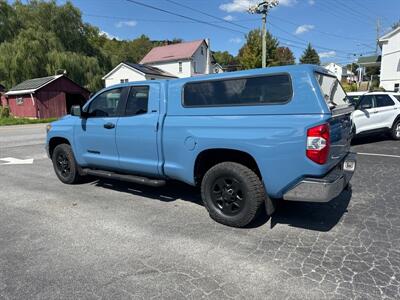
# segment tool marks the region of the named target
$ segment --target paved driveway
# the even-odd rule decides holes
[[[44,155],[44,125],[0,128],[0,157],[35,158],[33,165],[0,165],[0,299],[52,299],[56,298],[111,299],[147,299],[152,298],[189,299],[307,299],[350,299],[395,299],[400,297],[400,156],[400,143],[382,138],[359,140],[352,150],[366,154],[359,156],[358,169],[352,181],[353,188],[328,204],[281,203],[275,216],[267,222],[261,220],[251,228],[236,230],[211,221],[201,203],[198,191],[183,184],[173,183],[164,188],[155,189],[107,180],[96,180],[73,186],[64,185],[55,178],[50,161]],[[389,156],[376,156],[371,154],[387,154]]]

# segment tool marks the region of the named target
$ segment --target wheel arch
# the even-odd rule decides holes
[[[200,152],[195,159],[193,175],[195,184],[199,184],[207,171],[212,167],[219,163],[225,162],[229,161],[239,163],[247,167],[252,170],[262,179],[262,176],[259,167],[255,158],[249,153],[241,150],[226,148],[209,148],[211,149],[206,149]]]
[[[50,158],[51,158],[54,150],[58,145],[63,144],[67,144],[71,146],[71,145],[70,141],[66,138],[62,137],[52,137],[49,141],[49,147],[48,149]]]
[[[400,121],[400,112],[394,120],[391,128],[393,128],[395,124],[399,121]]]

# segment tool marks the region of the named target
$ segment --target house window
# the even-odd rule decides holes
[[[400,90],[400,84],[398,83],[397,82],[394,86],[394,90],[395,92],[399,92]]]
[[[201,55],[204,55],[204,50],[202,46],[201,49]]]
[[[179,73],[182,73],[182,62],[180,62],[178,63],[179,67]]]
[[[121,78],[120,83],[126,83],[130,81],[127,79],[122,79]]]
[[[17,97],[16,100],[16,104],[19,105],[23,105],[24,104],[24,100],[23,97]]]
[[[194,73],[197,73],[197,65],[196,61],[193,61],[193,69]]]

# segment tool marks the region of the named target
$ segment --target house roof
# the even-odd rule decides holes
[[[172,74],[155,67],[140,64],[136,64],[127,62],[122,62],[119,64],[108,73],[102,78],[104,80],[112,74],[117,70],[123,65],[137,72],[144,75],[151,75],[164,77],[171,78],[178,78]]]
[[[188,59],[192,57],[198,48],[202,45],[205,40],[198,40],[189,42],[185,42],[177,44],[173,44],[165,46],[161,46],[153,48],[140,62],[142,64],[147,64],[151,63],[160,62],[180,60]]]
[[[394,35],[398,33],[399,31],[400,33],[400,26],[398,26],[398,27],[392,30],[386,34],[382,36],[379,40],[379,44],[381,45],[390,38]]]
[[[56,76],[51,76],[38,78],[27,80],[15,86],[9,90],[6,94],[7,95],[16,95],[27,94],[32,93],[52,82],[57,79],[63,76],[64,75],[54,75]]]
[[[357,62],[359,65],[367,67],[374,66],[379,66],[381,63],[381,56],[379,55],[375,55],[371,56],[365,56],[359,57],[358,61]]]
[[[168,72],[164,71],[160,69],[159,68],[141,64],[135,64],[127,62],[124,62],[124,65],[125,64],[140,71],[141,72],[147,75],[152,75],[168,77],[177,78],[177,77]]]

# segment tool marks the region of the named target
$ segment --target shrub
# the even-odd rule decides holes
[[[10,110],[8,106],[0,106],[0,118],[6,118],[10,117]]]
[[[356,83],[351,84],[347,83],[342,83],[343,89],[347,92],[354,92],[358,90],[357,85]]]

